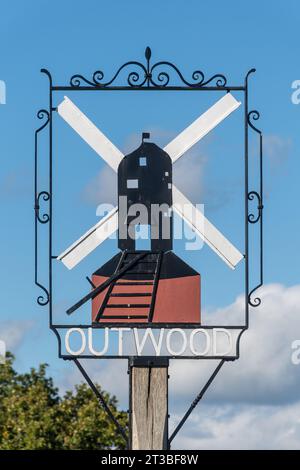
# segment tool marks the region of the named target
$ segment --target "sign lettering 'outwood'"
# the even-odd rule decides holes
[[[219,357],[223,356],[236,357],[238,340],[242,329],[232,329],[223,327],[186,329],[178,328],[131,328],[127,327],[119,328],[108,327],[96,329],[90,328],[85,329],[78,327],[65,330],[63,342],[64,352],[65,355],[74,356],[105,357],[110,356],[120,357],[137,356],[141,356],[192,357]]]

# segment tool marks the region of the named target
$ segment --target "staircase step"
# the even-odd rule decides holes
[[[150,293],[114,293],[110,294],[110,297],[141,297],[152,296],[152,293],[148,292]]]
[[[148,319],[148,315],[102,315],[101,320],[110,319]],[[99,322],[93,322],[96,324]]]
[[[114,309],[121,308],[149,308],[150,306],[150,304],[108,304],[104,307],[107,308],[116,308]]]
[[[139,274],[146,275],[153,275],[154,277],[155,272],[153,271],[134,271],[128,270],[126,273],[126,275],[134,275],[132,274],[137,275],[137,274],[141,275]]]
[[[142,262],[146,262],[150,261],[152,262],[156,262],[158,255],[158,253],[149,252],[145,254],[145,255],[141,260]],[[124,259],[123,257],[123,262],[127,261],[132,259],[139,254],[141,253],[137,252],[134,252],[132,253],[127,253],[125,257]]]
[[[139,264],[156,264],[156,260],[147,260],[143,259],[136,263]],[[122,263],[122,267],[127,265],[132,260],[127,260],[129,261],[125,261]]]
[[[117,282],[116,281],[115,286],[129,286],[148,285],[153,285],[153,281],[140,281],[142,282],[134,281],[125,281],[123,282]]]

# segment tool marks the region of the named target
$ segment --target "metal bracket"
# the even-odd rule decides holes
[[[143,356],[145,357],[130,357],[129,362],[129,366],[132,367],[169,367],[169,359],[166,357],[149,357]]]

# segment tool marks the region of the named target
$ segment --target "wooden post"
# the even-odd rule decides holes
[[[131,450],[164,450],[168,449],[168,370],[169,362],[167,358],[158,358],[150,359],[142,358],[132,358],[129,365],[130,369],[130,438]]]

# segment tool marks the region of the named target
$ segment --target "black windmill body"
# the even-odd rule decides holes
[[[124,157],[118,167],[119,230],[119,248],[122,250],[136,250],[136,244],[136,225],[144,225],[149,226],[149,230],[151,242],[151,251],[167,251],[172,249],[173,226],[172,213],[172,163],[171,159],[167,153],[155,144],[143,141],[139,148]],[[140,204],[142,207],[139,211]]]

